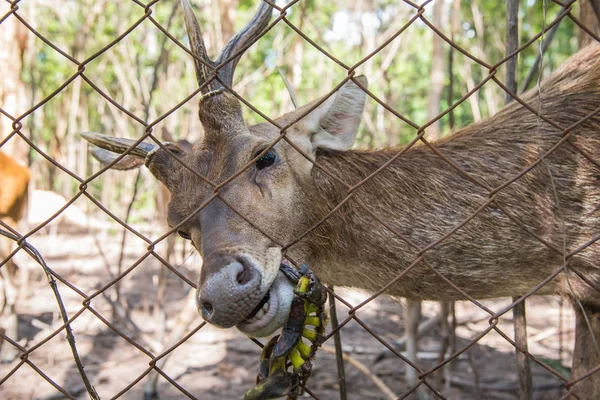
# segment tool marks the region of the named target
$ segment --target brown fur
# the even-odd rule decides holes
[[[563,265],[563,253],[551,249],[525,230],[522,225],[560,250],[572,251],[600,235],[600,169],[566,142],[530,172],[500,192],[497,200],[437,246],[425,253],[426,262],[467,293],[476,298],[523,295]],[[317,272],[325,282],[377,291],[416,259],[417,250],[375,221],[358,206],[358,200],[421,249],[439,239],[473,214],[488,198],[489,191],[468,180],[425,146],[418,146],[411,149],[359,190],[354,198],[308,239],[314,252],[308,263],[319,267]],[[477,180],[494,189],[520,173],[561,139],[562,131],[542,121],[538,129],[538,117],[514,102],[491,119],[472,125],[437,143],[437,148]],[[594,116],[576,127],[571,134],[573,143],[598,163],[600,157],[600,45],[580,52],[544,83],[541,95],[542,114],[566,129],[594,111]],[[584,308],[594,333],[589,328],[577,303],[577,340],[572,376],[577,377],[600,366],[598,347],[600,340],[600,243],[595,242],[569,259],[567,270],[539,290],[538,294],[558,294],[579,300]],[[398,150],[369,152],[324,152],[317,155],[317,162],[347,183],[354,185],[392,157]],[[387,293],[419,299],[460,300],[464,298],[422,263],[390,289]],[[304,188],[306,204],[313,221],[320,219],[345,197],[346,189],[316,168],[313,173],[315,184]],[[600,398],[600,377],[598,372],[577,385],[576,393],[582,398]],[[537,109],[537,91],[533,90],[522,98]],[[595,285],[595,289],[580,279],[573,271],[577,270]],[[520,226],[498,208],[508,211]]]
[[[30,172],[28,168],[19,164],[9,156],[0,151],[0,220],[16,230],[17,224],[24,214],[27,202],[28,186],[30,178]],[[3,322],[0,329],[13,340],[17,340],[17,318],[15,307],[19,294],[18,284],[16,280],[18,268],[14,261],[10,260],[0,268],[0,276],[1,298],[0,310]],[[16,355],[16,348],[0,339],[1,352],[0,357],[2,362],[11,361]],[[4,262],[6,257],[10,255],[13,242],[7,238],[0,236],[0,262]]]
[[[444,241],[426,253],[425,259],[458,286],[476,298],[523,295],[562,265],[562,254],[549,248],[510,219],[498,206],[507,211],[523,225],[561,250],[564,242],[568,253],[600,233],[600,170],[566,142],[530,172],[501,191],[495,202]],[[415,146],[357,191],[356,198],[419,248],[436,241],[470,216],[487,201],[489,191],[468,180],[426,146]],[[472,125],[437,143],[436,147],[473,177],[491,188],[496,188],[522,171],[560,140],[563,133],[543,121],[537,129],[538,117],[514,102],[491,119]],[[319,250],[314,256],[320,263],[327,258],[331,264],[364,266],[365,274],[347,274],[344,269],[325,271],[324,279],[347,285],[376,290],[414,260],[418,251],[375,221],[352,200],[339,212],[334,215],[314,238],[311,247]],[[600,107],[600,45],[591,50],[583,51],[558,71],[545,83],[541,98],[543,115],[567,128]],[[398,150],[364,152],[321,152],[315,161],[352,186],[365,178],[393,156]],[[423,265],[390,290],[391,294],[434,300],[456,300],[462,297]],[[315,185],[304,189],[313,220],[319,220],[345,197],[347,191],[316,167],[313,171]],[[573,143],[600,163],[600,114],[596,114],[572,131]],[[600,244],[595,243],[571,259],[569,267],[578,269],[600,288]],[[538,293],[558,293],[600,303],[600,294],[571,274],[575,294],[570,291],[562,274]],[[537,92],[533,90],[522,98],[537,109]],[[330,242],[323,246],[322,237],[330,238]]]

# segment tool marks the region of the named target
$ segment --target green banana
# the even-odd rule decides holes
[[[303,264],[298,271],[282,263],[281,269],[285,276],[296,284],[295,294],[288,319],[284,325],[281,334],[271,338],[262,350],[257,379],[257,385],[246,393],[244,400],[262,400],[282,398],[296,399],[303,393],[306,382],[310,375],[312,367],[311,361],[314,357],[317,349],[320,345],[327,321],[323,306],[327,298],[327,293],[312,271]],[[303,338],[307,339],[311,344],[310,346],[304,342]],[[290,365],[293,371],[287,372]]]

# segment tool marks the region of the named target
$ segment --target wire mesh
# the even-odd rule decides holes
[[[17,338],[0,331],[0,337],[18,352],[18,358],[1,374],[0,385],[7,387],[19,377],[19,370],[28,366],[64,397],[74,399],[86,392],[91,398],[107,397],[95,389],[97,374],[92,379],[77,347],[77,331],[72,328],[78,319],[89,314],[145,357],[147,366],[136,372],[136,377],[109,396],[115,398],[130,395],[140,382],[155,373],[175,389],[178,397],[203,398],[204,393],[193,393],[175,376],[163,369],[164,361],[172,355],[177,360],[177,350],[192,338],[203,335],[208,325],[197,318],[165,346],[152,349],[140,328],[107,318],[98,306],[100,300],[109,302],[113,310],[127,316],[128,310],[120,310],[106,293],[111,290],[120,290],[120,284],[149,260],[158,261],[164,271],[170,271],[180,279],[179,291],[196,290],[195,277],[189,277],[168,261],[156,248],[214,201],[219,201],[285,252],[312,235],[338,213],[349,208],[369,219],[380,229],[404,242],[414,255],[410,263],[385,284],[357,303],[331,292],[345,310],[337,327],[331,329],[325,338],[326,345],[336,332],[345,332],[352,323],[394,355],[398,367],[415,369],[419,378],[415,385],[395,394],[399,398],[409,397],[422,387],[428,388],[429,395],[436,398],[448,398],[449,389],[439,385],[436,373],[452,362],[456,362],[493,331],[520,352],[511,335],[501,328],[500,323],[505,314],[538,292],[546,294],[556,279],[570,272],[597,291],[597,279],[569,266],[569,260],[598,243],[599,233],[572,247],[552,242],[544,232],[534,232],[499,198],[515,182],[526,180],[528,175],[560,149],[568,148],[577,155],[579,162],[591,165],[598,171],[600,164],[576,139],[578,128],[598,118],[600,108],[582,116],[576,123],[568,124],[537,109],[504,83],[499,75],[499,69],[549,32],[563,20],[569,19],[596,40],[600,39],[573,15],[574,0],[564,3],[554,1],[562,8],[555,19],[544,26],[542,31],[495,63],[486,61],[464,49],[425,16],[431,1],[420,4],[404,1],[412,10],[407,22],[370,53],[353,64],[338,58],[325,49],[326,45],[310,37],[291,21],[288,14],[304,2],[298,0],[282,5],[263,0],[273,6],[275,16],[259,38],[217,65],[207,65],[210,71],[205,85],[217,82],[249,109],[278,130],[279,135],[241,168],[220,181],[199,172],[197,168],[172,152],[173,158],[200,181],[210,186],[213,193],[195,205],[195,209],[175,225],[155,238],[143,231],[116,210],[108,208],[91,193],[93,184],[143,140],[169,151],[156,132],[160,123],[188,104],[197,102],[201,88],[196,89],[163,114],[151,116],[148,109],[139,114],[122,105],[87,72],[91,65],[107,56],[110,49],[131,35],[141,24],[152,23],[168,42],[187,53],[189,64],[196,56],[170,32],[170,23],[166,28],[152,15],[160,0],[145,3],[135,1],[142,14],[124,31],[88,57],[73,56],[36,30],[21,11],[22,1],[8,2],[11,8],[0,19],[0,33],[8,21],[16,21],[75,67],[76,71],[54,90],[32,106],[9,113],[6,106],[0,105],[0,117],[11,120],[13,131],[0,140],[0,149],[12,141],[22,141],[54,168],[71,177],[78,187],[76,194],[56,212],[33,229],[21,234],[2,221],[1,234],[16,244],[16,248],[1,260],[0,268],[5,269],[16,253],[25,252],[42,268],[53,291],[62,323],[52,325],[52,330],[42,337],[23,345]],[[427,137],[427,129],[453,111],[486,85],[494,83],[541,122],[563,133],[560,140],[529,159],[525,168],[497,182],[484,181]],[[490,210],[500,213],[562,260],[543,281],[531,286],[509,304],[496,311],[488,306],[441,272],[429,255],[465,226],[477,222],[477,218]],[[357,70],[417,23],[423,24],[441,38],[452,51],[461,53],[488,72],[463,96],[434,118],[423,124],[417,124],[373,92],[358,79]],[[346,76],[317,103],[304,110],[291,121],[281,122],[264,113],[248,98],[219,78],[218,71],[239,54],[252,46],[273,28],[284,24],[320,54],[345,70]],[[414,129],[414,136],[406,147],[387,153],[388,159],[366,174],[347,181],[299,147],[289,136],[295,124],[333,96],[348,82],[352,82],[367,94],[368,98]],[[454,293],[454,298],[465,300],[481,311],[490,324],[449,353],[441,354],[435,362],[425,365],[409,358],[399,350],[387,332],[383,332],[363,315],[364,309],[396,285],[406,282],[418,269],[423,269]],[[256,221],[235,206],[223,193],[236,184],[265,152],[283,143],[290,146],[339,187],[344,194],[324,216],[291,240],[283,240],[270,234]],[[435,155],[444,166],[458,176],[484,199],[481,203],[464,205],[471,212],[458,224],[423,246],[393,224],[380,208],[363,202],[359,193],[393,164],[402,163],[417,145]],[[129,151],[87,177],[58,162],[51,153],[38,145],[25,125],[35,112],[76,81],[84,83],[143,130]],[[33,237],[56,220],[79,199],[85,199],[147,247],[127,267],[107,276],[101,285],[80,287],[80,281],[59,274],[30,242]],[[63,340],[65,334],[72,357],[75,379],[60,381],[44,370],[34,356],[42,348]],[[556,377],[564,397],[583,398],[574,392],[575,384],[590,377],[600,369],[599,364],[582,376],[572,377],[563,369],[525,350],[527,358]],[[69,289],[70,305],[75,297],[81,305],[76,308],[66,307],[60,292]],[[310,397],[321,398],[319,391],[311,389],[319,378],[318,372],[307,387]],[[360,398],[348,387],[349,398]],[[303,262],[289,258],[295,265]]]

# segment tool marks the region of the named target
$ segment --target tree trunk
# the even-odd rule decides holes
[[[220,21],[221,27],[221,32],[223,39],[225,43],[234,35],[234,25],[236,18],[236,11],[238,4],[238,0],[219,0],[219,9],[221,17]]]
[[[21,79],[21,74],[23,62],[23,57],[26,47],[27,30],[15,17],[11,15],[2,23],[0,31],[0,77],[0,107],[3,111],[16,118],[27,110],[25,86]],[[25,142],[15,136],[2,146],[2,150],[22,162],[26,161],[29,148]],[[0,142],[13,132],[12,121],[3,115],[0,118]],[[0,7],[0,15],[3,15],[9,11],[9,4],[3,1]]]
[[[600,0],[583,0],[579,2],[580,6],[579,20],[592,32],[598,37],[600,36]],[[580,48],[596,40],[582,29],[579,29],[578,42]]]
[[[430,87],[428,99],[427,116],[428,122],[439,115],[441,110],[441,100],[444,83],[444,73],[446,60],[444,56],[444,42],[441,37],[434,33],[433,40],[433,45],[432,60],[430,72]],[[433,10],[433,25],[440,29],[442,28],[442,19],[444,11],[444,1],[439,0],[434,3]],[[426,138],[429,140],[435,140],[439,138],[440,134],[440,123],[437,121],[426,129]]]

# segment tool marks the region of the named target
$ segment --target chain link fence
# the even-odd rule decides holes
[[[400,150],[388,152],[386,161],[348,183],[300,149],[287,135],[291,126],[321,104],[315,105],[284,125],[254,106],[251,97],[219,81],[242,104],[280,132],[268,148],[284,142],[291,146],[346,193],[321,219],[288,243],[272,236],[222,196],[224,190],[239,183],[238,178],[254,165],[255,159],[217,184],[190,165],[184,166],[200,180],[212,186],[213,195],[196,206],[195,215],[217,198],[226,203],[231,210],[285,251],[312,235],[338,213],[349,207],[410,247],[412,261],[381,287],[365,296],[343,290],[332,292],[340,319],[327,331],[322,351],[317,353],[314,375],[307,385],[307,396],[317,399],[342,398],[407,398],[414,395],[435,398],[510,398],[520,391],[515,378],[532,373],[518,372],[513,353],[502,353],[493,347],[516,349],[533,364],[536,395],[548,394],[560,398],[581,398],[574,385],[600,370],[599,364],[582,376],[573,377],[558,361],[532,354],[512,333],[512,321],[506,314],[529,300],[535,315],[550,307],[558,313],[540,321],[559,324],[557,330],[535,331],[536,340],[560,335],[559,361],[574,336],[571,329],[564,329],[566,315],[557,298],[528,299],[535,294],[549,294],[554,281],[568,272],[568,260],[597,246],[600,231],[573,247],[550,241],[545,233],[531,230],[499,198],[513,182],[524,182],[534,169],[565,147],[598,174],[600,161],[576,140],[577,128],[598,120],[599,109],[581,116],[576,124],[567,124],[537,109],[536,96],[523,100],[514,80],[504,80],[499,71],[510,63],[508,75],[514,74],[517,55],[541,40],[540,51],[545,51],[544,38],[549,41],[561,22],[568,19],[598,42],[599,37],[573,14],[574,2],[553,2],[561,8],[556,17],[522,45],[507,49],[505,57],[493,63],[467,51],[425,16],[433,4],[403,1],[410,10],[409,17],[387,39],[354,64],[325,50],[324,38],[310,37],[288,17],[304,1],[293,1],[285,5],[264,0],[274,7],[274,15],[266,29],[247,48],[277,26],[285,25],[321,55],[343,69],[346,76],[324,97],[329,99],[348,82],[355,82],[371,101],[412,129],[411,142]],[[31,26],[21,8],[25,1],[8,2],[9,9],[0,19],[0,35],[9,22],[18,24],[75,67],[75,72],[38,102],[10,113],[6,104],[0,104],[0,118],[11,121],[12,131],[0,140],[0,151],[17,142],[26,144],[43,163],[76,181],[77,192],[41,223],[23,232],[3,221],[1,234],[13,242],[14,247],[0,262],[0,268],[6,271],[13,258],[29,256],[47,280],[27,295],[50,294],[43,305],[33,303],[23,315],[19,302],[15,303],[19,326],[34,326],[37,333],[2,330],[3,346],[17,352],[15,360],[0,367],[0,392],[13,399],[29,385],[50,385],[55,394],[44,398],[111,398],[145,396],[208,398],[238,397],[252,386],[262,342],[215,330],[198,317],[193,304],[198,272],[188,261],[195,256],[179,242],[175,247],[185,253],[177,264],[162,247],[182,224],[169,229],[157,229],[152,221],[131,222],[133,201],[154,188],[145,184],[143,168],[127,185],[134,194],[125,211],[106,206],[98,197],[97,182],[111,172],[88,160],[85,171],[75,171],[55,159],[51,150],[39,146],[26,124],[40,110],[72,84],[86,85],[144,133],[135,137],[137,144],[144,140],[164,148],[158,133],[161,123],[186,107],[195,108],[202,89],[196,89],[163,112],[153,115],[149,107],[132,112],[100,85],[87,71],[143,24],[152,24],[162,35],[161,41],[187,52],[187,64],[195,57],[186,45],[170,32],[173,19],[183,19],[175,4],[167,22],[158,22],[153,13],[162,1],[133,2],[139,9],[137,20],[90,56],[75,56]],[[428,128],[452,113],[486,85],[496,85],[542,124],[563,133],[560,140],[529,158],[525,168],[498,182],[486,182],[428,138]],[[437,269],[428,255],[464,227],[491,210],[502,215],[559,257],[547,279],[522,290],[523,296],[491,303],[480,301]],[[357,70],[416,24],[424,25],[438,36],[453,54],[460,53],[488,72],[465,94],[425,124],[417,124],[360,82]],[[358,193],[393,164],[403,162],[408,151],[418,145],[483,194],[484,203],[465,205],[466,219],[424,245],[400,231],[379,209],[362,201]],[[417,361],[406,355],[397,339],[401,308],[384,296],[393,286],[413,281],[418,268],[437,277],[440,292],[454,292],[453,298],[467,301],[456,309],[477,316],[461,325],[473,334],[467,339],[456,338],[453,331],[460,328],[456,318],[432,317],[432,322],[446,321],[443,345],[434,333],[425,335],[423,346],[434,350],[417,353]],[[59,243],[60,251],[48,247],[49,242],[35,239],[77,203],[102,211],[111,223],[103,235]],[[344,368],[332,343],[337,333],[343,335],[347,380],[335,370]],[[84,269],[89,254],[80,251],[87,246],[98,249],[93,269]],[[597,292],[597,280],[573,268],[571,272]],[[113,348],[128,356],[99,360],[103,351]],[[402,375],[406,369],[416,371],[417,381],[406,385]],[[217,73],[227,60],[211,71],[206,86],[218,81]],[[506,381],[502,375],[509,375],[514,385],[495,385],[485,379]],[[153,321],[161,321],[163,328],[154,336]],[[436,313],[434,304],[427,304],[424,310],[431,315]],[[132,249],[126,246],[125,234],[137,244]],[[219,379],[224,380],[216,390],[209,385]],[[158,67],[149,86],[156,87]],[[70,257],[76,260],[77,268],[64,260]],[[135,71],[128,71],[129,79],[136,79]],[[119,226],[123,229],[122,237],[115,234]],[[118,259],[117,270],[109,259]],[[3,274],[4,281],[18,281]],[[200,358],[207,364],[193,364]],[[590,343],[590,353],[598,346]],[[64,361],[55,365],[53,357]],[[289,260],[296,265],[304,260]],[[151,286],[152,296],[145,292]]]

